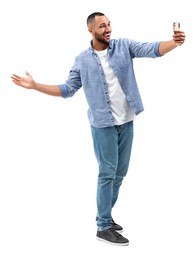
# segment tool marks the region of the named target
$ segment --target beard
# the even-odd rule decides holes
[[[105,40],[103,36],[99,34],[95,33],[95,37],[97,41],[103,44],[108,45],[109,43],[109,41]]]

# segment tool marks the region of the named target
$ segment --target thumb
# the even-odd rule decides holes
[[[28,77],[32,77],[31,76],[28,71],[25,71],[25,73]]]

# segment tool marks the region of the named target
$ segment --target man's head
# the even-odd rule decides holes
[[[97,16],[105,16],[103,13],[99,12],[95,12],[91,14],[87,17],[87,23],[88,29],[90,25],[91,27],[92,23],[94,23],[96,15]]]
[[[103,13],[99,12],[95,12],[91,14],[90,14],[87,19],[87,24],[89,32],[92,34],[93,42],[93,47],[97,50],[102,50],[108,47],[110,39],[111,32],[112,30],[110,25],[110,21],[108,19]]]

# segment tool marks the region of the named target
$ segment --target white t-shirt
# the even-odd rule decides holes
[[[99,57],[103,68],[106,80],[106,82],[108,86],[108,93],[110,101],[113,116],[115,120],[115,125],[120,125],[128,122],[134,120],[135,116],[131,108],[123,91],[117,78],[109,64],[107,57],[107,49],[106,49],[102,51],[95,51]]]

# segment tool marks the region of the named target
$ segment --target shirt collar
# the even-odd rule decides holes
[[[92,46],[92,39],[90,42],[90,49],[94,54],[94,50]],[[110,40],[108,49],[111,49],[113,44],[112,45],[112,41]]]

